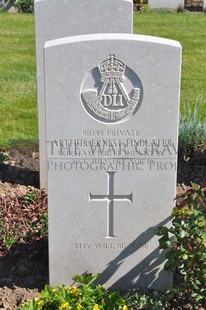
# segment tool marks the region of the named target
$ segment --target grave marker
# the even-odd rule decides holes
[[[117,33],[132,33],[132,26],[133,20],[132,16],[133,8],[133,4],[132,0],[89,0],[83,1],[77,0],[73,1],[69,0],[35,0],[34,4],[35,14],[36,51],[37,65],[38,106],[39,135],[40,167],[40,186],[43,188],[47,188],[47,176],[46,153],[45,113],[44,90],[43,61],[43,48],[46,41],[64,37],[83,34],[116,32]]]
[[[61,284],[71,284],[73,275],[87,272],[100,273],[99,283],[111,288],[124,290],[134,287],[164,291],[172,286],[172,276],[163,270],[164,252],[159,250],[158,237],[154,235],[156,227],[167,223],[173,206],[176,189],[177,147],[179,104],[181,48],[178,42],[165,39],[125,34],[93,34],[59,39],[45,43],[45,88],[48,177],[50,283],[54,285]]]
[[[184,9],[184,0],[148,0],[148,6],[151,8],[164,8],[173,9],[177,9],[178,6],[182,6]]]

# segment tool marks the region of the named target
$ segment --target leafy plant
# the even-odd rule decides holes
[[[145,4],[140,8],[140,12],[143,13],[150,13],[151,11],[148,5],[146,4]]]
[[[177,205],[173,208],[172,215],[172,226],[169,228],[165,226],[162,226],[157,229],[157,235],[162,237],[159,240],[161,250],[162,249],[169,249],[166,255],[166,260],[165,269],[169,271],[176,271],[179,276],[179,280],[177,284],[177,291],[182,292],[186,292],[189,298],[193,304],[206,304],[206,185],[202,186],[202,187],[196,184],[192,184],[192,189],[188,190],[184,195],[177,197]],[[174,241],[171,243],[171,235]]]
[[[48,226],[47,205],[47,199],[46,194],[43,190],[38,192],[38,190],[34,191],[29,190],[22,198],[16,195],[4,197],[5,196],[0,197],[0,211],[1,215],[0,224],[0,249],[8,250],[11,246],[19,242],[29,242],[34,241],[38,239],[47,235]]]
[[[33,12],[34,6],[34,0],[6,0],[6,2],[10,2],[18,11],[19,12],[24,12],[29,13]]]
[[[39,298],[35,298],[19,306],[19,310],[60,310],[64,309],[71,310],[117,310],[117,309],[128,310],[127,306],[125,304],[124,300],[121,296],[119,292],[110,292],[106,290],[100,285],[95,285],[93,282],[97,279],[98,275],[93,275],[89,273],[84,275],[76,275],[72,279],[82,285],[80,287],[74,286],[66,287],[68,286],[59,286],[56,288],[46,285],[44,290],[41,291]]]
[[[34,202],[35,201],[36,193],[34,191],[30,190],[21,198],[24,200],[24,201],[30,204]]]
[[[167,300],[165,295],[163,293],[159,293],[155,291],[154,291],[147,293],[141,291],[139,290],[133,289],[128,291],[124,298],[129,309],[133,309],[156,310],[163,310]]]

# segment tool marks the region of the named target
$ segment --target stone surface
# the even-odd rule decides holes
[[[120,33],[131,33],[133,20],[132,16],[133,0],[111,0],[107,1],[103,0],[89,0],[85,1],[77,0],[73,1],[69,0],[35,0],[35,22],[36,44],[37,68],[38,103],[39,138],[40,158],[40,183],[41,187],[46,188],[47,184],[46,155],[45,124],[44,82],[43,71],[43,46],[46,41],[69,36],[82,34],[115,32]]]
[[[159,249],[158,239],[155,235],[155,228],[159,225],[167,223],[174,203],[176,180],[176,171],[180,75],[181,47],[178,42],[165,39],[125,34],[100,34],[66,38],[47,42],[45,46],[45,67],[47,138],[49,220],[49,246],[50,280],[51,285],[66,283],[71,284],[71,276],[85,272],[100,273],[99,283],[111,288],[124,290],[134,287],[164,291],[172,286],[172,276],[163,271],[164,254]]]
[[[13,6],[11,6],[8,10],[7,8],[7,12],[10,13],[18,13],[18,10]]]
[[[175,9],[179,6],[185,7],[184,6],[184,0],[148,0],[148,6],[151,8],[166,8]]]

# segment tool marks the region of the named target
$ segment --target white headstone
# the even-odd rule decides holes
[[[175,9],[179,6],[185,7],[184,6],[184,0],[148,0],[148,6],[151,8],[164,8]]]
[[[132,16],[133,10],[133,0],[89,0],[85,1],[79,0],[35,0],[34,4],[35,14],[36,51],[37,65],[38,106],[39,138],[40,162],[40,187],[47,188],[46,148],[45,127],[45,114],[44,91],[43,60],[43,47],[46,41],[64,37],[83,34],[111,32],[124,33],[132,33],[132,26],[133,20]]]
[[[76,274],[81,274],[87,272],[102,273],[98,281],[108,287],[124,289],[135,287],[165,291],[172,286],[172,276],[163,270],[164,253],[159,250],[158,238],[155,234],[155,227],[167,223],[173,206],[176,189],[176,173],[181,53],[181,47],[178,42],[160,38],[123,34],[101,34],[71,37],[45,43],[45,86],[47,134],[48,186],[49,220],[49,244],[50,284],[71,284],[71,277]]]

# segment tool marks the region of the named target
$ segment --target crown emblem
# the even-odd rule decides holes
[[[116,58],[114,54],[109,54],[108,58],[90,72],[84,81],[82,85],[81,97],[83,105],[86,110],[92,117],[101,122],[110,123],[117,123],[132,116],[137,110],[142,102],[143,92],[143,88],[140,80],[136,73]],[[88,85],[93,82],[92,88],[88,88]]]
[[[104,82],[105,79],[109,79],[113,78],[113,79],[117,78],[122,80],[123,82],[124,78],[124,74],[126,66],[123,63],[116,59],[114,54],[110,54],[108,59],[101,63],[101,64],[99,67],[99,69],[101,77],[101,81]]]

